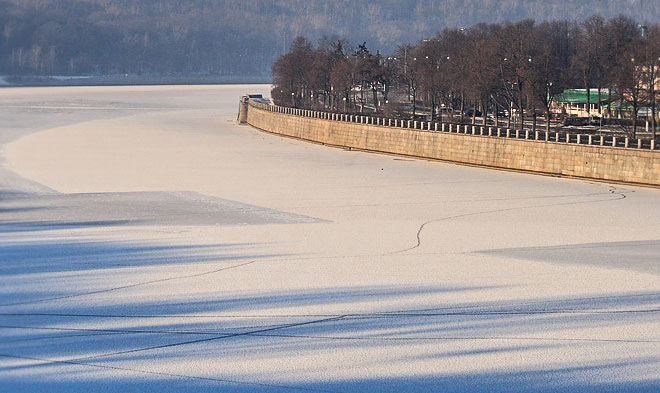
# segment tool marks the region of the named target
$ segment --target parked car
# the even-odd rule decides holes
[[[589,125],[598,126],[605,124],[604,119],[600,118],[602,117],[595,116],[591,116],[590,118],[589,116],[588,123]]]
[[[474,115],[475,114],[475,110],[473,109],[468,109],[464,110],[464,116],[470,116],[470,117]],[[482,116],[482,113],[478,110],[476,110],[476,116],[478,117]]]
[[[585,126],[589,124],[589,119],[585,117],[565,117],[562,123],[563,126]]]
[[[502,109],[498,109],[496,113],[496,114],[491,112],[491,113],[488,114],[489,117],[493,118],[496,116],[499,118],[504,118],[508,117],[507,113],[506,111]]]

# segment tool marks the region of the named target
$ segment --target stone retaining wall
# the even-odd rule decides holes
[[[656,186],[660,186],[660,152],[652,141],[612,139],[596,136],[544,133],[519,132],[478,126],[464,126],[424,122],[411,122],[360,116],[353,116],[280,107],[250,101],[247,113],[247,123],[256,128],[272,133],[320,143],[364,150],[440,160],[475,165],[562,176],[568,176]]]

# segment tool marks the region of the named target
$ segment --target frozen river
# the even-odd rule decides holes
[[[656,392],[660,390],[660,190],[504,172],[330,148],[266,134],[235,123],[239,95],[250,92],[268,94],[269,86],[174,86],[168,87],[0,88],[0,392],[202,391],[245,392],[329,391],[334,392]]]

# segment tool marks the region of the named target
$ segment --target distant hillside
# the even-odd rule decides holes
[[[386,53],[393,51],[396,45],[405,42],[415,42],[434,35],[445,27],[470,26],[480,22],[514,21],[527,18],[539,20],[558,19],[581,20],[593,14],[609,17],[624,13],[640,21],[657,22],[660,18],[660,0],[533,0],[344,0],[326,1],[304,0],[158,0],[146,1],[122,0],[0,0],[0,74],[29,75],[133,74],[142,75],[218,75],[232,77],[269,75],[272,64],[296,35],[305,35],[315,40],[324,35],[337,35],[355,43],[366,41],[369,48]]]

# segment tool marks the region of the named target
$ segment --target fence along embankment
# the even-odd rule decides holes
[[[267,132],[319,143],[356,149],[490,167],[559,176],[575,177],[660,187],[660,152],[653,141],[594,135],[582,135],[537,131],[522,131],[483,126],[387,119],[375,117],[339,114],[276,106],[246,100],[241,107],[246,113],[245,120],[249,125]]]

